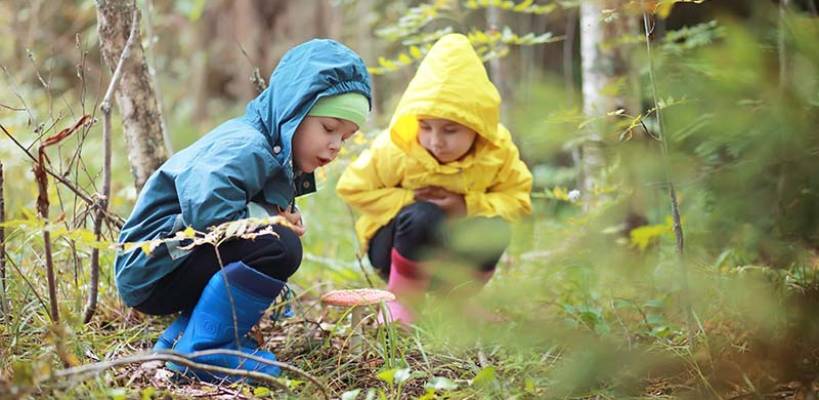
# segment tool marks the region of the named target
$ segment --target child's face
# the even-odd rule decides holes
[[[307,116],[301,123],[297,129],[293,141],[293,154],[296,167],[303,172],[310,173],[319,167],[327,164],[335,159],[341,149],[342,143],[358,131],[358,127],[352,121],[329,117]]]
[[[468,153],[472,147],[477,134],[474,130],[450,120],[442,119],[425,119],[419,119],[419,128],[418,139],[420,144],[437,160],[441,163],[446,163],[458,160]]]

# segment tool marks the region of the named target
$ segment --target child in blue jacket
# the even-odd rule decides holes
[[[279,225],[271,227],[278,236],[264,235],[251,240],[232,239],[215,249],[209,245],[198,246],[187,252],[176,241],[164,242],[149,255],[141,251],[120,252],[116,259],[116,283],[124,303],[152,316],[182,313],[161,335],[154,349],[170,349],[183,353],[214,349],[236,350],[275,361],[273,353],[259,349],[257,344],[243,338],[284,288],[286,280],[299,268],[302,256],[300,237],[305,231],[294,205],[295,197],[315,191],[314,169],[335,160],[343,142],[358,131],[371,109],[371,79],[361,58],[350,49],[334,41],[317,39],[301,44],[286,53],[271,76],[268,88],[248,104],[244,115],[225,122],[187,148],[171,157],[148,179],[119,237],[119,243],[132,243],[173,237],[176,232],[190,227],[199,231],[230,221],[247,218],[254,209],[284,216],[294,225],[290,228]],[[195,362],[279,375],[279,368],[245,358],[222,354],[196,357]],[[182,368],[171,363],[171,369],[207,380],[227,378],[218,374]]]

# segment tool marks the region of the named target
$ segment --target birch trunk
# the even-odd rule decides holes
[[[121,80],[115,95],[118,107],[122,117],[124,134],[127,142],[129,162],[137,191],[139,191],[153,172],[168,158],[168,152],[164,142],[162,120],[160,111],[146,61],[138,30],[137,37],[129,58],[123,67]],[[132,0],[97,0],[98,33],[100,38],[100,46],[104,61],[108,68],[113,73],[130,33],[131,21],[135,6]]]

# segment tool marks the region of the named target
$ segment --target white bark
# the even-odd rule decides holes
[[[137,30],[137,36],[129,58],[123,66],[122,77],[116,92],[116,100],[122,117],[124,134],[127,142],[129,162],[137,191],[141,189],[147,179],[169,156],[164,141],[162,119],[141,43],[140,35]],[[129,36],[131,21],[135,6],[132,0],[97,0],[98,31],[103,58],[109,69],[113,72]]]
[[[597,118],[622,108],[630,113],[639,107],[638,97],[632,90],[632,73],[629,63],[629,57],[632,46],[612,43],[625,35],[638,33],[636,19],[623,13],[625,0],[584,0],[580,7],[581,41],[583,111],[587,118]],[[602,145],[605,119],[601,118],[599,123],[589,124],[588,139],[582,148],[582,186],[586,193],[591,193],[596,186],[598,176],[605,163]],[[610,88],[621,82],[625,84],[626,89],[612,95]],[[618,15],[608,21],[604,20],[603,10],[614,10]],[[588,199],[592,196],[584,196]]]
[[[508,106],[511,99],[511,94],[509,88],[509,84],[507,80],[506,64],[502,58],[495,58],[489,61],[489,74],[493,82],[498,89],[501,99],[501,120],[504,121],[508,113]],[[501,30],[501,21],[500,10],[493,6],[489,6],[486,12],[487,22],[490,30]]]

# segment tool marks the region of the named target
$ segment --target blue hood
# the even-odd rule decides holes
[[[281,143],[285,154],[291,154],[293,136],[300,123],[319,98],[345,93],[356,92],[366,96],[372,107],[370,76],[362,59],[351,50],[337,42],[327,39],[314,39],[293,48],[285,54],[269,79],[268,86],[259,96],[247,105],[245,117],[253,123],[269,139],[271,144]]]

